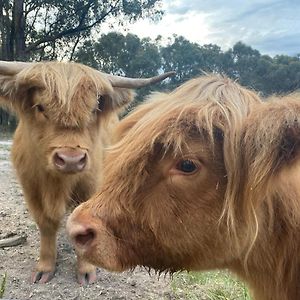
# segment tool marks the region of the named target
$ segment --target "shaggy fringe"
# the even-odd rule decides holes
[[[83,78],[89,79],[89,82],[83,82],[82,84],[88,83],[93,85],[91,86],[84,86],[85,89],[93,89],[98,93],[95,95],[98,99],[104,89],[109,89],[112,93],[112,88],[107,79],[89,67],[76,63],[51,62],[35,63],[32,67],[25,68],[24,70],[17,74],[16,78],[17,88],[25,85],[32,84],[32,85],[46,90],[51,99],[53,96],[57,97],[55,104],[62,107],[56,106],[57,110],[62,109],[66,109],[69,113],[72,108],[70,101],[75,95],[74,95]]]
[[[188,137],[192,139],[199,135],[208,141],[210,149],[213,153],[217,143],[223,143],[224,160],[227,173],[227,188],[222,216],[220,220],[220,224],[225,221],[228,229],[228,237],[233,240],[233,251],[240,252],[248,246],[249,252],[256,239],[258,228],[256,213],[254,207],[242,211],[247,219],[254,220],[255,227],[242,244],[241,237],[238,233],[241,219],[240,208],[236,204],[239,194],[236,182],[237,171],[240,167],[236,158],[237,153],[240,149],[240,142],[239,137],[243,122],[252,110],[254,106],[261,103],[257,93],[246,89],[229,79],[219,75],[207,75],[187,82],[169,94],[153,94],[148,101],[130,114],[119,126],[117,135],[123,138],[108,150],[117,154],[122,148],[122,163],[130,161],[130,157],[134,156],[140,163],[134,167],[140,168],[132,170],[129,165],[121,165],[119,170],[124,170],[123,176],[131,170],[130,174],[137,174],[130,192],[135,193],[143,180],[139,175],[143,170],[149,157],[153,154],[157,145],[161,146],[165,152],[171,151],[174,156],[180,156],[183,150],[188,147]],[[216,131],[221,132],[221,137],[216,135]]]
[[[130,89],[113,88],[110,82],[102,73],[84,65],[76,63],[52,62],[40,62],[26,68],[21,71],[14,76],[5,76],[0,74],[0,104],[4,105],[9,109],[17,112],[17,115],[37,105],[42,105],[51,115],[51,120],[56,123],[60,123],[66,127],[81,127],[82,123],[91,118],[91,112],[101,106],[105,108],[101,113],[102,117],[102,122],[109,122],[107,116],[111,113],[118,113],[133,100],[134,93]],[[32,100],[33,92],[38,90],[39,95],[39,99],[36,99],[37,103]]]

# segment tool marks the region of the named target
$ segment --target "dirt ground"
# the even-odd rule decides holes
[[[98,269],[98,281],[94,284],[86,287],[82,287],[77,284],[75,278],[75,255],[71,245],[67,240],[63,223],[58,238],[58,261],[56,274],[52,281],[46,284],[29,284],[29,277],[38,256],[39,244],[39,238],[38,231],[25,206],[21,189],[16,179],[9,157],[9,152],[12,141],[0,141],[0,239],[13,234],[27,234],[27,243],[14,247],[0,248],[0,275],[7,272],[7,280],[4,298],[21,300],[30,299],[50,299],[54,300],[61,299],[69,299],[74,300],[89,299],[179,299],[177,294],[176,298],[171,290],[170,278],[158,277],[154,275],[150,276],[146,271],[137,269],[133,272],[118,274],[111,273]]]

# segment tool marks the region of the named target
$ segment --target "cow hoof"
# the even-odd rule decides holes
[[[87,285],[94,283],[96,280],[97,279],[96,270],[93,270],[93,271],[85,273],[77,273],[77,280],[79,284],[84,286]]]
[[[31,283],[39,283],[43,284],[48,282],[54,277],[55,271],[47,272],[39,271],[35,271],[37,272],[33,272],[31,276]]]

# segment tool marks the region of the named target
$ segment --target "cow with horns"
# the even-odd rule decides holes
[[[68,220],[67,227],[79,255],[95,264],[114,271],[120,271],[142,265],[161,271],[227,269],[231,270],[249,285],[255,300],[300,300],[300,190],[299,185],[300,163],[300,111],[299,94],[262,102],[254,92],[245,89],[228,79],[214,76],[208,76],[189,81],[170,94],[158,96],[138,108],[120,123],[117,130],[120,141],[111,148],[105,159],[104,179],[101,192],[76,208]]]
[[[173,74],[172,72],[147,79],[125,78],[102,73],[86,66],[75,63],[49,62],[29,63],[0,61],[0,104],[5,106],[14,111],[20,120],[14,136],[12,151],[12,160],[23,189],[28,208],[38,226],[40,233],[40,254],[36,268],[32,274],[32,282],[46,283],[54,276],[57,255],[56,244],[56,237],[59,226],[68,205],[85,201],[99,188],[102,180],[104,148],[110,144],[112,128],[117,124],[119,111],[133,100],[132,89],[155,83]],[[95,267],[79,257],[78,262],[78,281],[83,284],[95,282],[96,276]]]

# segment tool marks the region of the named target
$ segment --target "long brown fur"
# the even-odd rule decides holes
[[[33,275],[33,282],[44,282],[50,280],[55,270],[56,254],[56,234],[61,220],[68,206],[77,204],[86,200],[99,188],[102,180],[102,172],[104,152],[104,148],[110,144],[112,128],[118,123],[118,111],[132,100],[133,94],[129,89],[113,88],[108,80],[98,72],[81,64],[69,63],[47,62],[49,63],[37,63],[12,76],[0,75],[0,91],[1,103],[16,113],[19,119],[19,123],[13,140],[12,159],[22,186],[28,207],[40,230],[41,236],[41,245],[39,261]],[[57,149],[66,149],[70,151],[85,151],[88,158],[85,170],[79,173],[65,174],[58,171],[53,164],[53,152]],[[84,278],[96,270],[87,263],[78,261],[79,275]]]
[[[295,100],[282,105],[287,114],[276,113],[278,100],[263,104],[257,95],[226,78],[218,76],[205,76],[190,81],[169,94],[157,94],[121,122],[117,129],[117,135],[120,141],[111,148],[105,162],[105,178],[101,192],[75,210],[67,224],[79,252],[91,262],[111,270],[120,271],[140,264],[160,270],[174,271],[184,269],[204,270],[219,268],[230,269],[249,283],[256,299],[297,299],[295,290],[287,294],[289,287],[283,277],[289,278],[297,266],[287,263],[288,251],[294,247],[281,245],[282,229],[276,213],[287,220],[288,227],[297,226],[298,202],[293,200],[295,205],[291,207],[285,203],[286,196],[278,196],[275,205],[272,197],[262,201],[270,186],[283,189],[286,182],[282,176],[271,184],[266,184],[276,170],[297,156],[290,138],[283,138],[281,128],[288,117],[291,123],[297,113],[291,102],[298,107]],[[188,176],[172,176],[176,162],[185,158],[198,160],[201,167],[198,175]],[[87,245],[80,244],[76,239],[77,233],[82,233],[82,226],[94,232],[94,239]],[[294,243],[297,231],[287,238],[290,243]],[[271,140],[275,149],[271,148],[268,139],[264,140],[266,134]],[[277,229],[278,240],[271,241]],[[291,195],[296,196],[295,191],[291,189]],[[281,215],[281,209],[288,210]],[[281,252],[280,245],[286,250]],[[277,204],[282,201],[282,208]],[[278,256],[274,249],[279,249]],[[278,279],[282,284],[276,285]],[[293,218],[288,214],[296,214]]]
[[[237,213],[245,225],[245,230],[244,238],[248,240],[246,270],[237,270],[253,287],[255,299],[300,299],[300,285],[299,281],[300,273],[300,242],[299,238],[300,222],[299,156],[300,136],[299,118],[300,114],[300,96],[295,94],[286,97],[269,99],[269,101],[258,107],[247,119],[243,127],[240,139],[240,150],[237,154],[237,160],[240,167],[236,171],[237,184],[233,190],[228,209],[235,208],[233,214],[237,220]]]
[[[299,122],[300,108],[300,97],[296,94],[280,98],[274,98],[262,103],[255,93],[248,91],[227,79],[214,76],[207,76],[190,81],[169,94],[157,95],[122,121],[117,129],[117,135],[121,140],[112,148],[105,161],[105,176],[101,192],[75,210],[68,221],[68,230],[80,254],[91,262],[111,270],[119,271],[139,265],[151,267],[161,271],[223,269],[229,269],[243,279],[250,286],[254,300],[283,300],[300,299],[300,168],[299,162],[300,130]],[[188,175],[178,172],[178,162],[184,159],[194,160],[200,167],[196,174]],[[88,244],[80,243],[77,239],[78,234],[84,233],[87,229],[95,234]]]

